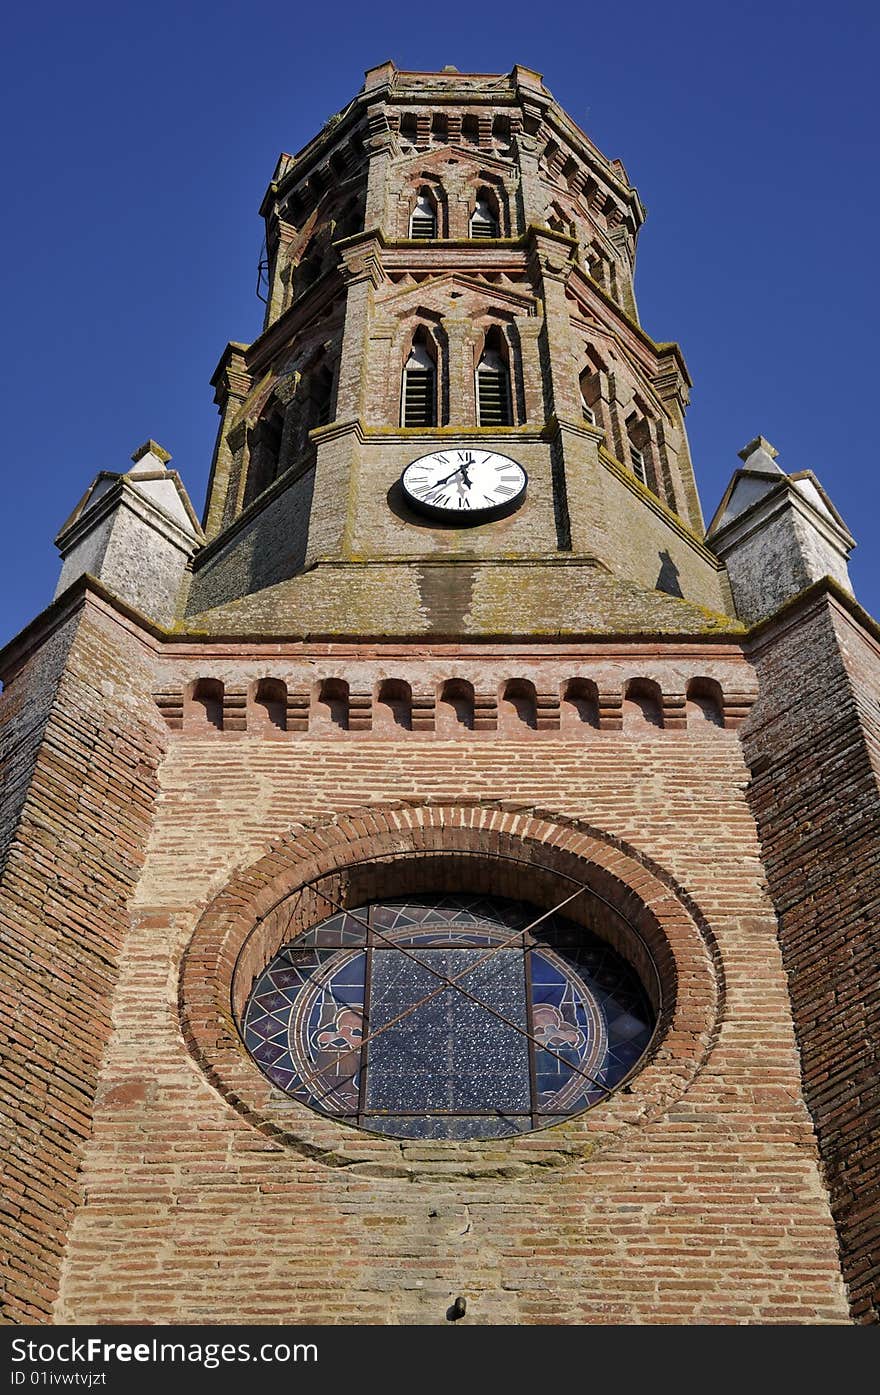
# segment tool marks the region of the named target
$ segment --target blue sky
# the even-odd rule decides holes
[[[3,291],[5,311],[5,506],[0,517],[0,643],[49,603],[59,568],[52,537],[98,469],[125,469],[132,450],[150,435],[169,449],[200,512],[217,422],[209,379],[226,341],[255,338],[262,308],[254,292],[263,229],[256,211],[280,150],[295,151],[360,88],[364,69],[391,57],[401,68],[503,72],[518,62],[541,71],[550,90],[609,157],[621,157],[649,212],[638,250],[637,290],[642,322],[652,336],[681,342],[695,384],[688,423],[704,511],[710,517],[746,440],[761,432],[778,447],[784,469],[814,469],[859,540],[851,571],[861,604],[880,616],[880,476],[875,431],[878,212],[876,79],[880,6],[848,0],[837,3],[630,3],[625,6],[445,3],[434,6],[276,6],[263,3],[56,4],[16,7],[5,19]]]

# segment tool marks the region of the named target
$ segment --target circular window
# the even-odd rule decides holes
[[[622,957],[582,925],[523,903],[491,898],[444,895],[377,902],[333,915],[282,947],[252,985],[240,1026],[246,1047],[265,1075],[288,1094],[321,1113],[368,1130],[402,1138],[489,1139],[545,1127],[587,1109],[605,1097],[631,1073],[649,1044],[656,1017],[636,972]]]

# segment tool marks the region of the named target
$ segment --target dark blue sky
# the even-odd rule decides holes
[[[226,341],[255,338],[262,308],[253,293],[263,228],[256,211],[280,150],[294,152],[360,88],[364,69],[391,57],[401,68],[503,72],[518,62],[541,71],[550,90],[609,157],[621,157],[649,212],[639,249],[637,292],[643,325],[653,337],[681,342],[695,383],[688,424],[705,514],[710,518],[744,443],[760,431],[778,447],[783,469],[814,468],[860,542],[851,566],[856,592],[865,607],[880,615],[874,325],[878,314],[877,69],[880,8],[873,2],[695,1],[614,5],[509,3],[384,6],[169,3],[61,5],[51,2],[11,9],[4,24],[6,68],[2,84],[6,216],[2,259],[6,333],[5,504],[0,521],[0,643],[49,603],[59,568],[51,538],[99,468],[125,469],[132,450],[150,435],[170,450],[200,512],[217,422],[208,381]]]

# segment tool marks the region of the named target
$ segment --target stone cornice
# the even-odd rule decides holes
[[[749,630],[746,639],[746,650],[749,655],[757,655],[782,633],[792,628],[807,616],[817,613],[824,603],[829,605],[880,651],[880,623],[868,612],[838,583],[829,576],[821,578],[784,603],[779,609],[757,623]]]
[[[725,564],[707,546],[705,542],[692,532],[679,516],[666,506],[661,499],[639,481],[632,472],[619,462],[604,446],[599,446],[599,460],[609,471],[659,517],[711,566],[717,571],[725,571]],[[565,423],[560,423],[561,429],[573,429]]]
[[[419,427],[387,427],[361,426],[361,441],[379,438],[391,442],[412,444],[420,440],[427,442],[458,440],[465,442],[474,439],[485,441],[497,439],[509,445],[511,441],[535,442],[547,440],[552,432],[552,427],[545,424],[531,427],[515,426],[503,427],[454,424],[449,426],[427,428]]]
[[[850,533],[833,519],[825,515],[807,498],[797,490],[793,477],[780,475],[779,480],[764,494],[737,514],[728,523],[708,531],[713,549],[722,555],[743,542],[754,533],[761,530],[769,521],[789,508],[806,519],[830,546],[846,555],[856,544]],[[751,476],[752,471],[737,471],[735,479]]]
[[[382,636],[276,636],[269,639],[258,634],[226,636],[164,629],[112,594],[92,576],[83,574],[0,650],[0,682],[9,683],[20,666],[62,625],[90,603],[114,618],[153,650],[173,654],[190,650],[234,658],[236,650],[282,657],[289,647],[290,653],[346,654],[354,646],[376,644],[385,653],[399,654],[411,647],[422,654],[426,648],[453,651],[464,649],[475,655],[507,651],[512,647],[541,653],[630,654],[650,646],[668,656],[686,655],[696,652],[726,650],[728,656],[756,654],[784,630],[827,603],[869,641],[880,648],[880,624],[831,578],[820,579],[749,630],[734,624],[729,630],[708,631],[701,635],[641,632],[613,635],[580,635],[560,637],[532,635],[426,637],[421,635],[390,640]]]
[[[155,472],[138,475],[133,482],[126,474],[117,475],[110,487],[93,502],[87,502],[81,512],[61,529],[54,541],[64,557],[100,522],[121,505],[128,508],[180,550],[188,554],[198,547],[203,537],[202,529],[185,494],[177,472]],[[192,532],[188,532],[155,501],[135,488],[137,480],[160,480],[167,479],[173,482],[192,526]],[[111,472],[102,472],[103,476],[113,477]]]
[[[781,633],[830,602],[831,608],[880,650],[880,624],[831,578],[822,578],[747,631],[733,622],[728,630],[709,631],[699,635],[644,631],[608,635],[587,633],[563,637],[538,635],[466,636],[417,635],[388,639],[381,635],[292,635],[268,638],[259,634],[215,635],[161,627],[111,593],[91,575],[83,574],[0,650],[0,680],[7,685],[24,662],[60,627],[88,605],[94,605],[140,639],[153,652],[173,655],[193,652],[225,658],[260,656],[344,655],[356,646],[375,645],[382,654],[425,653],[426,647],[439,652],[465,651],[476,656],[510,652],[543,654],[626,655],[643,653],[646,646],[659,657],[684,657],[696,653],[721,651],[726,657],[755,656]],[[526,566],[532,564],[525,559],[510,564]],[[557,566],[565,566],[568,559],[556,559]]]
[[[580,280],[584,289],[599,299],[607,309],[611,311],[624,334],[632,337],[640,348],[647,348],[656,359],[674,357],[688,388],[693,386],[681,348],[675,341],[654,341],[635,319],[630,316],[578,262],[572,262],[568,280]]]

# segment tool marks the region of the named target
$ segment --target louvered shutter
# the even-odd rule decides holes
[[[436,211],[429,195],[420,192],[410,220],[410,237],[419,240],[429,240],[436,237]]]
[[[495,238],[499,236],[499,230],[498,223],[487,200],[483,199],[477,199],[475,209],[470,221],[470,232],[472,238]]]
[[[429,427],[436,424],[436,381],[434,364],[424,344],[415,342],[404,369],[402,418],[404,427]]]
[[[641,451],[631,444],[630,447],[630,461],[632,470],[636,477],[643,485],[647,486],[647,474],[644,456]]]
[[[509,378],[506,366],[498,353],[488,349],[483,355],[476,374],[479,424],[483,426],[506,426],[511,424],[511,412]]]

